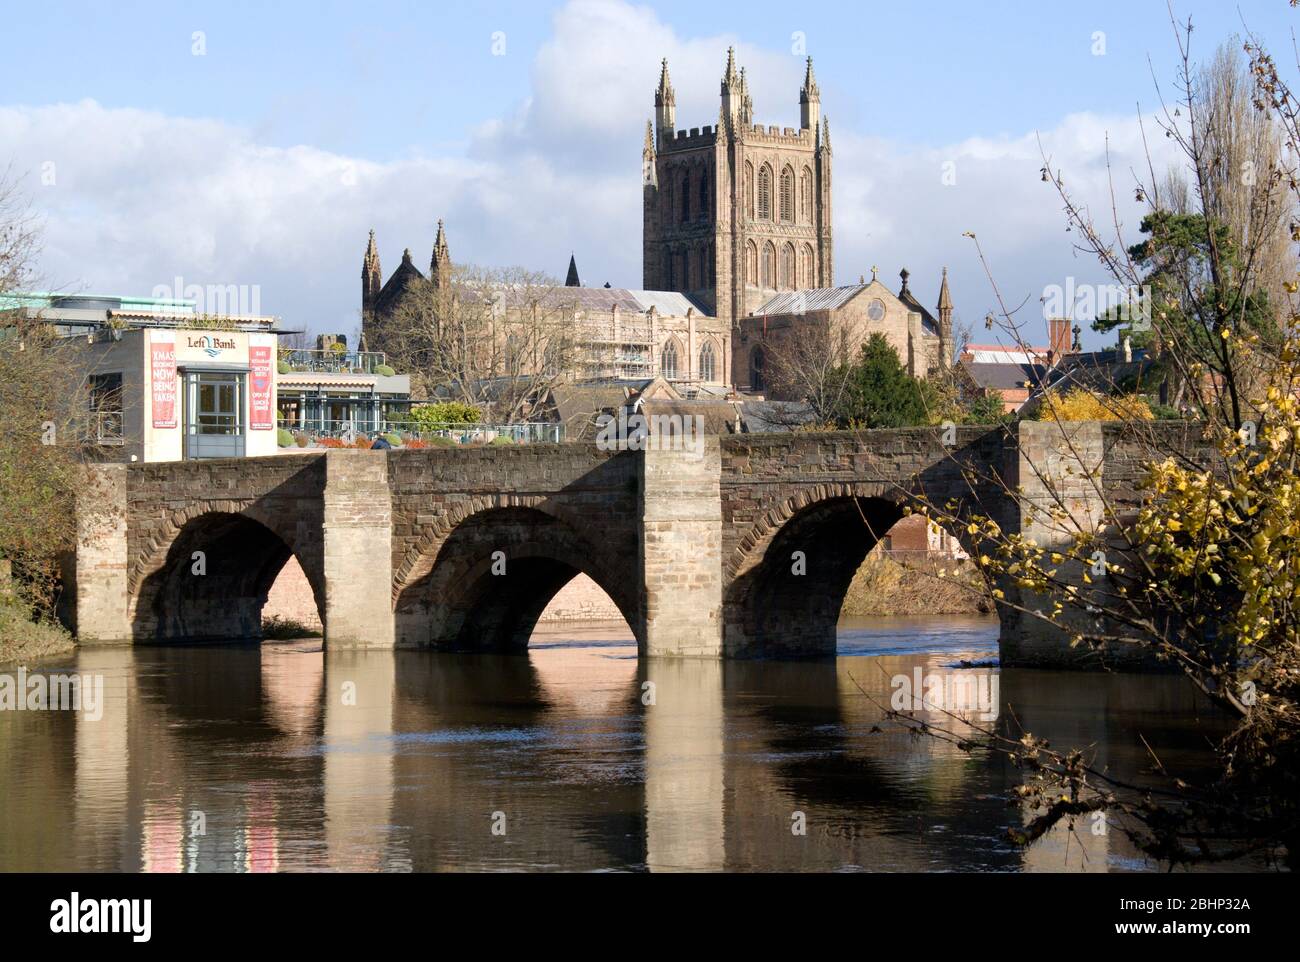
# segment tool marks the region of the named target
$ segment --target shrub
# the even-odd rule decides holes
[[[448,401],[419,406],[411,410],[411,420],[418,425],[427,426],[439,426],[451,424],[475,424],[480,422],[481,415],[478,409],[471,405],[454,401]]]
[[[264,640],[280,640],[314,637],[321,636],[321,631],[289,617],[273,616],[262,621],[262,636]]]
[[[295,442],[299,448],[305,448],[310,444],[310,440],[307,435],[300,433],[295,436]]]
[[[317,444],[321,447],[335,449],[347,447],[346,443],[339,438],[319,438]]]
[[[1153,414],[1146,399],[1137,395],[1100,396],[1082,388],[1074,388],[1065,395],[1053,397],[1054,404],[1045,399],[1039,406],[1034,416],[1038,421],[1082,421],[1153,420]]]
[[[25,661],[65,654],[75,649],[75,642],[69,633],[56,623],[46,620],[34,620],[22,606],[0,597],[0,664]]]
[[[374,373],[381,376],[390,377],[395,376],[395,370],[390,366],[386,364],[379,364],[374,369]]]
[[[399,446],[402,442],[401,438],[395,433],[389,433],[382,435],[389,444],[395,447]]]
[[[280,375],[284,375],[290,373],[292,369],[289,363],[286,361],[280,360],[277,365],[277,370]]]
[[[286,448],[294,445],[296,440],[291,432],[283,428],[277,429],[277,438],[278,446],[282,448]]]
[[[404,448],[411,450],[418,450],[426,448],[430,446],[424,441],[419,439],[410,439],[403,444]]]
[[[362,436],[358,436],[353,442],[351,446],[358,449],[369,449],[373,441],[364,435]]]
[[[510,436],[504,435],[498,435],[489,442],[490,445],[497,446],[511,445],[515,444],[514,440]]]

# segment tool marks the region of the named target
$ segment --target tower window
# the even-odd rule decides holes
[[[748,241],[746,245],[745,276],[746,283],[751,286],[758,286],[759,282],[758,263],[758,253],[756,245],[753,241]]]
[[[700,220],[707,221],[710,219],[710,200],[709,179],[706,170],[701,176],[699,194],[699,209],[698,216]]]
[[[781,286],[785,289],[795,289],[795,254],[793,246],[788,243],[783,246],[781,253]]]
[[[801,221],[805,223],[812,223],[812,182],[810,169],[804,167],[800,177]]]
[[[750,220],[753,220],[755,215],[754,176],[753,165],[746,161],[744,172],[744,178],[743,189],[744,195],[743,199],[745,216]]]
[[[785,222],[794,222],[794,178],[793,171],[787,167],[782,170],[780,181],[780,221]]]
[[[758,186],[758,218],[762,220],[772,220],[772,169],[765,164],[759,171]]]
[[[762,262],[761,283],[760,287],[767,288],[773,288],[775,285],[775,250],[771,242],[767,242],[764,247]]]
[[[679,219],[681,223],[687,223],[690,219],[691,202],[690,191],[690,180],[689,173],[685,173],[682,178],[680,190],[680,214]]]
[[[801,279],[801,285],[805,288],[812,288],[817,286],[815,276],[813,251],[810,245],[804,245],[802,252]]]

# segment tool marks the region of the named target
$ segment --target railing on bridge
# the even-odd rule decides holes
[[[558,443],[565,439],[564,425],[559,423],[521,423],[500,425],[482,424],[440,424],[382,419],[377,426],[363,427],[351,421],[331,421],[315,422],[307,430],[281,418],[279,426],[294,435],[298,447],[351,445],[385,436],[391,443],[395,437],[400,446],[427,446],[431,444],[497,444]],[[306,439],[305,445],[298,438]]]

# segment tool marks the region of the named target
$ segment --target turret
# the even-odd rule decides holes
[[[801,129],[812,130],[816,134],[820,117],[820,96],[813,69],[812,57],[808,57],[804,82],[800,95]]]
[[[667,132],[670,136],[675,129],[675,94],[670,81],[666,58],[662,60],[661,75],[655,98],[656,115],[655,124],[657,133]]]
[[[743,100],[742,78],[736,67],[734,52],[734,47],[730,47],[728,51],[728,57],[721,84],[721,109],[720,114],[726,118],[729,123],[733,123],[739,119],[742,112]]]

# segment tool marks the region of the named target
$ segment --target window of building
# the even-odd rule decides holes
[[[710,197],[709,178],[706,170],[701,176],[699,188],[699,207],[698,216],[700,220],[706,221],[710,219]]]
[[[747,284],[751,286],[758,286],[759,282],[758,263],[758,253],[756,245],[753,241],[748,241],[746,245],[746,268],[745,279]]]
[[[803,223],[812,223],[812,181],[810,169],[805,167],[801,173],[800,184],[800,193],[801,205],[800,218]]]
[[[767,242],[764,247],[763,253],[761,277],[761,286],[768,289],[775,287],[775,250],[771,242]]]
[[[88,440],[97,444],[120,444],[124,443],[123,428],[123,382],[121,373],[91,375],[88,383],[90,420],[88,426]]]
[[[867,315],[873,321],[879,321],[883,319],[886,311],[884,303],[881,299],[877,298],[872,300],[868,307]]]
[[[801,283],[804,288],[812,288],[817,286],[815,276],[813,251],[810,245],[804,245],[802,252],[801,279]]]
[[[751,353],[750,366],[750,389],[756,391],[762,391],[765,386],[764,376],[765,360],[765,355],[762,347],[755,347]]]
[[[690,191],[690,178],[689,173],[685,173],[682,177],[680,188],[680,222],[683,223],[690,221],[691,202]]]
[[[700,350],[699,359],[699,378],[706,382],[715,382],[715,352],[711,342],[705,341]]]
[[[758,186],[758,218],[762,220],[772,220],[772,169],[765,163],[759,171]]]
[[[754,171],[751,163],[746,162],[744,170],[743,195],[744,211],[747,218],[753,220],[755,216],[754,181]]]
[[[661,357],[661,376],[668,380],[675,379],[678,375],[678,357],[677,348],[675,342],[669,341],[663,349]]]
[[[780,184],[780,221],[785,222],[794,222],[794,173],[789,167],[785,167],[781,173]]]

